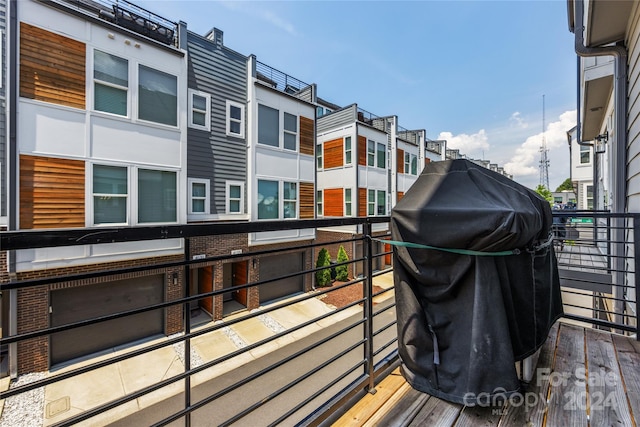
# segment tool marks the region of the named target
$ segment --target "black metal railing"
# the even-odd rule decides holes
[[[0,246],[11,260],[15,250],[160,240],[183,238],[183,259],[100,271],[60,275],[9,281],[0,285],[3,295],[34,289],[54,289],[62,284],[81,283],[104,277],[117,277],[163,271],[169,281],[182,281],[182,296],[151,305],[56,326],[5,334],[0,343],[3,347],[22,346],[36,341],[47,345],[55,334],[153,311],[181,310],[181,331],[125,346],[107,357],[95,354],[85,359],[49,367],[50,374],[23,385],[14,384],[0,395],[10,408],[12,399],[45,389],[66,388],[71,382],[84,385],[76,388],[83,396],[111,395],[102,399],[94,399],[91,407],[84,407],[84,412],[50,410],[55,425],[72,425],[89,420],[101,423],[104,417],[126,424],[165,425],[177,420],[197,425],[204,421],[218,425],[244,424],[317,423],[336,405],[373,387],[377,378],[397,364],[394,304],[391,287],[376,288],[374,282],[392,271],[382,260],[391,254],[369,238],[373,234],[382,239],[388,234],[387,218],[216,224],[159,227],[7,232],[0,234]],[[272,283],[298,279],[310,286],[287,299],[263,304],[256,310],[249,309],[197,327],[192,324],[190,304],[207,299],[221,300],[231,289],[214,286],[213,290],[189,292],[189,284],[203,265],[214,265],[214,269],[239,260],[250,263],[265,256],[290,252],[304,253],[304,269],[275,277],[251,279],[232,288],[234,292],[257,292]],[[321,243],[300,243],[230,255],[200,256],[202,239],[231,234],[314,228],[323,231],[320,227],[344,227],[357,233],[335,233]],[[320,247],[360,247],[361,254],[341,263],[334,263],[330,268],[346,265],[352,273],[348,281],[328,287],[313,287],[313,275],[327,267],[312,267],[312,258]],[[132,366],[141,366],[140,378],[122,379],[131,382],[121,394],[104,393],[104,388],[116,368],[122,372]],[[175,353],[181,362],[172,361],[171,375],[164,375],[153,367],[158,354]],[[221,338],[243,332],[248,335],[239,346],[222,350]],[[321,300],[346,291],[351,298],[336,308]],[[66,392],[70,408],[82,397]],[[266,319],[278,325],[265,334]],[[302,314],[300,319],[287,323],[291,314]],[[161,371],[168,369],[159,362],[157,368]],[[18,358],[27,357],[18,350]],[[270,419],[264,414],[278,414]],[[153,381],[143,380],[151,375]]]
[[[50,291],[64,285],[89,283],[93,280],[137,276],[161,271],[167,283],[180,282],[180,294],[145,306],[55,326],[13,330],[4,324],[0,346],[13,348],[12,357],[25,358],[24,351],[35,342],[48,346],[55,334],[158,310],[178,321],[179,329],[103,353],[49,367],[47,374],[25,382],[14,381],[8,390],[0,392],[0,399],[5,399],[5,411],[12,406],[11,399],[24,397],[47,388],[64,390],[64,398],[47,402],[45,410],[50,425],[73,425],[86,421],[124,425],[167,425],[179,420],[186,425],[212,424],[225,425],[327,424],[352,403],[362,397],[398,365],[395,307],[390,261],[391,251],[383,242],[389,235],[388,217],[203,224],[131,228],[113,228],[0,232],[0,247],[10,267],[17,251],[110,243],[149,242],[182,239],[182,256],[137,262],[119,269],[111,265],[68,274],[36,275],[15,270],[0,287],[3,295],[15,302],[33,300],[15,298],[16,293],[40,290]],[[554,236],[566,318],[613,332],[637,334],[638,235],[640,223],[636,214],[615,215],[606,212],[554,211]],[[269,246],[248,247],[246,251],[225,250],[217,239],[204,251],[207,239],[295,229],[316,229],[316,240]],[[249,300],[270,286],[292,280],[305,284],[299,293],[253,306],[249,303],[239,312],[225,313],[225,295],[246,292]],[[274,276],[255,274],[265,257],[291,253],[302,254],[301,268]],[[316,273],[346,265],[350,272],[348,280],[325,287],[314,286]],[[316,256],[321,248],[331,248],[334,259],[337,246],[352,248],[350,259],[316,267]],[[227,266],[245,262],[253,273],[232,288],[224,286]],[[197,325],[191,317],[193,303],[214,300],[213,310],[219,317]],[[212,266],[213,289],[193,289],[203,268]],[[124,385],[119,393],[114,392],[120,382],[110,380],[118,371]],[[349,294],[349,298],[338,305],[331,305],[337,295]],[[33,306],[12,306],[12,310],[34,312]],[[77,398],[90,402],[83,406],[76,402]],[[17,364],[17,374],[25,374]]]
[[[268,84],[274,88],[280,91],[291,94],[295,94],[304,89],[310,86],[310,85],[283,72],[259,61],[256,61],[256,77],[260,80]]]

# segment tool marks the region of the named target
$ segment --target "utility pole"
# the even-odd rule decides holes
[[[550,191],[549,184],[549,179],[548,170],[549,166],[548,151],[545,135],[545,95],[543,95],[543,105],[542,128],[542,142],[540,147],[540,151],[541,155],[539,164],[540,174],[540,184]]]

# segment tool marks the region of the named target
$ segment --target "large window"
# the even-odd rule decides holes
[[[376,192],[377,191],[369,189],[371,190],[368,190],[367,211],[367,215],[370,216],[374,216],[375,214]]]
[[[377,146],[377,167],[380,168],[385,169],[386,167],[386,147],[384,144],[378,143]]]
[[[346,188],[344,189],[345,209],[345,216],[349,216],[348,217],[352,216],[352,205],[351,190],[350,188]]]
[[[231,136],[235,136],[240,138],[244,138],[244,115],[245,117],[244,108],[246,108],[242,104],[227,100],[226,103],[226,131],[227,135]]]
[[[257,198],[258,208],[258,219],[279,219],[279,201],[278,197],[279,193],[279,181],[258,180],[258,194]]]
[[[103,224],[127,224],[128,181],[127,168],[121,167],[98,165],[94,165],[93,170],[93,221],[94,225]]]
[[[94,109],[96,110],[123,116],[127,116],[128,94],[128,60],[97,50],[94,50]]]
[[[297,147],[297,116],[284,112],[284,117],[284,149],[295,151]]]
[[[134,225],[144,223],[177,223],[177,172],[143,169],[134,167],[99,165],[93,165],[92,170],[93,220],[93,225],[108,224],[125,224]],[[137,216],[132,216],[131,212],[137,212]]]
[[[324,216],[323,215],[323,191],[319,189],[316,193],[316,213],[318,217]]]
[[[408,174],[410,170],[411,155],[407,152],[405,152],[404,155],[404,171],[403,169],[402,173]]]
[[[370,166],[375,166],[375,141],[369,140],[368,139],[367,146],[367,165]]]
[[[201,179],[189,178],[188,182],[190,194],[189,195],[190,205],[188,214],[207,214],[210,212],[209,205],[209,179]]]
[[[140,169],[138,171],[138,223],[152,223],[177,222],[177,202],[176,191],[177,177],[175,172]]]
[[[289,182],[283,182],[283,208],[284,218],[297,218],[297,183]]]
[[[386,192],[384,191],[378,190],[377,193],[377,215],[382,216],[386,215]]]
[[[416,155],[411,155],[411,174],[414,175],[418,175],[418,160]]]
[[[590,162],[591,151],[591,147],[587,145],[580,145],[580,164],[589,164]]]
[[[173,126],[177,125],[177,77],[142,65],[140,65],[138,79],[138,115],[139,119]]]
[[[316,147],[316,165],[317,169],[322,169],[323,167],[323,145],[321,144],[317,144]]]
[[[345,157],[345,162],[344,160],[345,165],[348,165],[352,163],[352,154],[351,137],[345,137],[344,141]]]
[[[244,213],[244,183],[239,181],[227,181],[226,186],[226,210],[227,214],[240,214]]]
[[[367,202],[367,216],[382,216],[386,215],[386,191],[382,190],[373,190],[369,189],[367,195],[368,193]]]
[[[210,131],[210,95],[205,93],[192,90],[189,90],[189,126],[198,129]]]
[[[267,145],[275,147],[279,147],[279,111],[275,109],[263,105],[259,105],[258,114],[258,142],[261,144]]]

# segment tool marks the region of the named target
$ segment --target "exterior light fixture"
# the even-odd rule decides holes
[[[605,153],[606,149],[606,144],[608,141],[608,131],[606,131],[606,132],[595,137],[595,153],[602,154],[600,153]]]

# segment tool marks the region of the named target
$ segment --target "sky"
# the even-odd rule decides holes
[[[456,148],[471,158],[489,160],[502,166],[519,183],[534,189],[540,182],[540,149],[544,141],[548,149],[550,190],[554,191],[570,174],[566,132],[576,125],[577,68],[573,34],[568,31],[566,0],[440,1],[224,1],[202,0],[134,0],[135,4],[172,21],[185,21],[189,31],[204,35],[214,27],[224,31],[224,46],[246,55],[255,54],[258,60],[304,82],[317,84],[319,97],[340,106],[357,103],[359,107],[377,116],[397,115],[400,126],[409,129],[425,129],[428,139],[447,139],[449,148]]]

